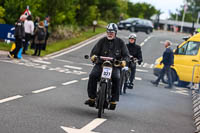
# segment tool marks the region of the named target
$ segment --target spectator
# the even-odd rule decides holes
[[[24,24],[25,19],[26,21],[26,16],[24,15],[22,15],[19,20],[15,23],[15,32],[14,34],[15,38],[15,42],[16,46],[14,50],[8,53],[8,57],[11,58],[18,58],[18,56],[17,56],[19,51],[22,47],[23,43],[23,39],[25,39],[25,35]]]
[[[27,54],[25,53],[27,50],[29,45],[29,41],[30,41],[34,32],[34,24],[32,20],[32,16],[29,15],[27,18],[28,19],[24,22],[25,34],[25,42],[23,46],[23,54]]]
[[[160,72],[160,74],[156,81],[152,81],[150,82],[156,86],[159,84],[160,78],[161,80],[164,76],[166,72],[168,79],[168,86],[164,87],[166,88],[170,88],[169,89],[173,88],[173,84],[171,72],[171,68],[170,68],[174,63],[174,55],[172,50],[170,46],[171,46],[171,42],[167,40],[164,45],[165,45],[166,50],[165,50],[163,54],[163,58],[161,62],[159,63],[162,64],[163,62],[164,66]]]
[[[42,49],[45,50],[46,50],[47,41],[49,36],[49,32],[48,29],[50,22],[49,24],[50,17],[48,16],[46,16],[44,21],[44,25],[46,29],[46,35],[45,42]]]
[[[34,28],[35,30],[38,26],[40,21],[40,17],[36,16],[36,18],[34,22]]]
[[[44,22],[42,21],[41,21],[35,31],[35,41],[34,39],[35,43],[35,54],[34,52],[33,56],[40,56],[42,47],[44,45],[46,36],[46,30],[44,26]]]
[[[34,31],[35,31],[39,24],[40,20],[40,19],[37,15],[36,18],[34,22]],[[34,43],[35,39],[35,35],[33,35],[33,39],[31,45],[31,49],[35,49],[35,41]]]

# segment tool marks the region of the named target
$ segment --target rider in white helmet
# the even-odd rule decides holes
[[[136,38],[137,38],[136,34],[133,33],[129,35],[129,44],[128,42],[127,47],[128,49],[130,54],[133,58],[134,59],[138,60],[138,64],[140,65],[143,60],[142,57],[142,53],[141,48],[140,46],[136,44]],[[130,62],[129,65],[130,69],[131,67],[131,72],[130,81],[129,88],[132,89],[134,84],[133,83],[134,78],[135,80],[136,67],[136,63],[132,62]]]
[[[111,23],[107,25],[107,36],[100,39],[97,43],[93,48],[90,55],[92,61],[95,61],[96,57],[99,56],[111,57],[116,59],[119,60],[123,60],[122,62],[122,66],[126,66],[126,62],[129,58],[129,53],[127,48],[123,40],[117,37],[116,38],[117,32],[117,26],[115,23]],[[88,95],[89,99],[85,102],[86,105],[93,106],[95,105],[95,100],[96,96],[97,86],[98,79],[101,77],[102,67],[101,68],[102,63],[97,63],[99,64],[95,64],[89,76],[88,87]],[[119,97],[120,75],[120,68],[116,67],[113,68],[112,79],[113,84],[112,89],[112,97],[110,103],[110,109],[113,110],[115,109],[116,105],[116,101],[119,101]]]

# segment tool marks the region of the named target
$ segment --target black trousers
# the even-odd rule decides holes
[[[42,47],[43,44],[39,43],[37,44],[35,44],[35,51],[34,55],[36,55],[40,56],[41,51]]]
[[[31,34],[27,33],[25,35],[25,42],[23,46],[23,53],[25,53],[25,52],[28,48],[29,44],[29,40],[30,41],[32,37]]]
[[[159,82],[164,76],[166,72],[168,79],[168,83],[169,87],[172,87],[173,85],[172,78],[171,69],[169,65],[164,65],[163,69],[162,69],[158,78],[156,81],[156,83],[160,83]]]
[[[102,69],[101,65],[95,65],[92,70],[89,76],[88,87],[88,94],[89,98],[93,98],[92,99],[96,98],[97,94],[96,95],[97,91],[97,83],[99,80],[101,76],[102,70]],[[119,95],[120,79],[120,68],[113,68],[112,77],[111,76],[112,80],[112,101],[119,101]]]
[[[23,44],[22,39],[21,38],[17,38],[17,36],[15,40],[16,48],[12,51],[10,53],[12,56],[13,54],[15,58],[19,58],[17,56],[20,49],[22,48]]]
[[[132,63],[132,61],[129,66],[131,70],[131,74],[129,79],[131,84],[132,83],[133,83],[134,78],[135,80],[136,67],[136,63]]]
[[[44,46],[43,44],[42,49],[42,50],[46,50],[47,41],[49,37],[49,33],[47,29],[45,40]]]

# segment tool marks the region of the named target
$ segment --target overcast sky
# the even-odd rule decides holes
[[[169,17],[169,11],[173,12],[174,13],[175,13],[177,8],[178,10],[182,4],[183,5],[184,4],[184,0],[129,0],[133,2],[133,3],[140,2],[144,2],[149,3],[155,6],[157,10],[158,9],[159,9],[163,12],[164,12],[161,16],[162,19],[165,19]]]

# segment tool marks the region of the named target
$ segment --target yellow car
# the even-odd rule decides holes
[[[197,34],[184,41],[184,42],[177,46],[177,47],[174,51],[174,64],[175,65],[171,66],[172,72],[172,77],[173,81],[180,81],[178,82],[184,81],[184,82],[189,84],[191,82],[195,83],[199,83],[200,81],[200,49],[199,51],[200,43],[200,33],[198,34]],[[160,71],[163,67],[163,64],[160,65],[160,61],[162,60],[162,57],[161,57],[156,60],[154,70],[154,75],[158,76],[160,72]],[[166,80],[162,78],[163,82],[166,82]]]

